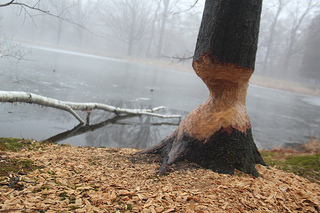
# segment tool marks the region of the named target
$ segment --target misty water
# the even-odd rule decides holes
[[[150,66],[121,60],[51,48],[37,47],[29,47],[32,51],[27,60],[19,61],[1,60],[0,81],[0,90],[11,91],[24,91],[66,101],[83,102],[98,102],[126,108],[150,108],[163,105],[169,108],[158,112],[164,114],[180,114],[184,117],[208,97],[208,91],[203,82],[193,73],[187,73]],[[72,115],[64,111],[27,104],[20,104],[0,103],[0,137],[7,137],[30,138],[37,140],[44,140],[49,139],[56,142],[82,146],[95,146],[145,148],[153,145],[173,132],[179,123],[179,119],[166,119],[147,116],[118,116],[113,113],[95,110],[91,113],[89,126],[80,125]],[[311,137],[320,137],[320,119],[319,115],[320,103],[320,98],[296,94],[283,91],[254,86],[250,86],[248,91],[247,106],[252,125],[255,142],[259,148],[268,149],[290,143],[298,143],[306,141]],[[86,119],[86,112],[79,112],[82,118]]]

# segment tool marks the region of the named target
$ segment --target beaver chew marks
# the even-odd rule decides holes
[[[206,84],[210,92],[209,98],[185,118],[178,127],[175,132],[157,145],[141,152],[142,153],[159,153],[163,155],[163,164],[159,171],[160,175],[167,171],[168,165],[172,164],[178,160],[185,159],[220,173],[233,174],[235,169],[257,176],[259,176],[255,168],[255,164],[259,164],[266,165],[260,155],[252,137],[250,121],[246,109],[246,97],[249,79],[254,70],[247,68],[242,68],[233,64],[223,64],[212,57],[210,53],[206,53],[199,58],[199,60],[193,62],[193,67],[197,74]]]
[[[250,121],[246,109],[246,98],[249,79],[254,69],[259,29],[262,0],[206,0],[203,15],[193,59],[193,67],[198,76],[204,81],[210,92],[208,100],[201,104],[186,117],[172,134],[155,146],[145,150],[140,153],[160,153],[163,157],[163,164],[159,171],[161,175],[167,170],[168,166],[181,159],[186,159],[217,172],[231,174],[237,169],[246,173],[259,176],[254,164],[265,164],[253,140]]]
[[[180,131],[186,131],[192,137],[201,140],[206,139],[222,128],[230,128],[231,127],[245,133],[247,129],[251,127],[246,108],[246,98],[249,79],[253,72],[253,69],[243,68],[239,67],[233,64],[222,64],[210,56],[210,53],[207,53],[198,60],[193,62],[193,67],[198,76],[202,79],[207,86],[210,92],[210,95],[207,101],[191,112],[187,117],[180,125],[182,127]]]

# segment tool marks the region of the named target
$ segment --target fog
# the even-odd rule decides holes
[[[110,0],[106,1],[96,0],[48,0],[46,1],[29,1],[23,2],[35,8],[32,9],[15,5],[0,8],[0,16],[1,36],[11,40],[55,46],[115,57],[137,57],[146,59],[169,60],[176,62],[175,58],[185,58],[192,57],[201,20],[204,1],[200,1],[194,5],[195,0],[186,1],[176,0]],[[264,2],[261,20],[261,26],[255,74],[269,77],[273,77],[316,85],[319,81],[319,43],[320,25],[319,0],[300,1],[296,0],[270,0]],[[2,51],[4,51],[4,41],[2,41]],[[192,64],[190,59],[187,63]],[[0,3],[7,2],[3,0]]]
[[[200,24],[204,4],[204,0],[198,1],[195,5],[195,0],[186,1],[176,0],[110,0],[106,1],[96,0],[60,0],[32,1],[23,1],[34,9],[13,5],[5,7],[0,7],[0,22],[1,48],[2,54],[18,57],[24,54],[19,50],[19,56],[12,50],[6,51],[11,40],[29,43],[33,43],[92,53],[117,58],[139,58],[165,61],[177,63],[183,59],[192,57]],[[270,0],[264,2],[261,20],[261,26],[258,51],[257,55],[255,75],[284,79],[290,81],[298,81],[308,84],[317,85],[320,79],[319,68],[320,25],[319,0],[300,1],[296,0]],[[190,67],[191,60],[181,63]],[[6,1],[0,0],[3,5]]]
[[[30,7],[15,4],[0,8],[0,89],[27,91],[58,99],[70,101],[111,103],[126,107],[152,107],[163,105],[170,107],[164,113],[186,115],[209,96],[204,83],[193,73],[191,64],[201,20],[205,0],[194,1],[166,0],[42,0],[32,1],[22,1]],[[319,81],[320,77],[320,15],[319,10],[320,0],[309,0],[302,2],[295,0],[272,0],[264,1],[255,71],[252,82],[264,87],[266,82],[271,82],[270,88],[291,87],[297,92],[320,95]],[[0,123],[0,136],[29,137],[41,140],[57,135],[70,137],[70,130],[75,137],[75,145],[99,146],[108,141],[107,146],[132,147],[143,148],[157,142],[172,132],[178,123],[146,118],[131,118],[124,121],[102,116],[101,113],[92,118],[93,125],[82,129],[76,134],[73,129],[77,122],[64,114],[52,110],[52,116],[48,115],[48,111],[34,111],[33,107],[22,106],[14,109],[8,104],[1,107],[3,117]],[[250,87],[248,94],[248,112],[254,128],[255,140],[260,148],[270,148],[286,143],[304,142],[306,137],[319,137],[319,119],[316,115],[319,107],[319,98],[272,90],[261,87]],[[172,72],[172,68],[190,72]],[[25,109],[22,117],[20,113],[21,108]],[[8,2],[0,0],[0,5]]]

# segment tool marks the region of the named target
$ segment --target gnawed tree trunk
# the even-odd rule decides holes
[[[174,133],[155,146],[142,151],[139,153],[159,153],[163,155],[163,164],[160,168],[159,174],[163,174],[166,170],[167,166],[172,164],[178,160],[185,159],[220,173],[233,174],[236,169],[258,177],[258,173],[255,168],[255,164],[266,165],[261,156],[253,140],[250,121],[246,109],[246,96],[249,79],[253,73],[256,53],[262,0],[207,0],[205,6],[193,61],[193,67],[196,73],[204,82],[210,91],[210,95],[208,99],[186,117],[180,124]]]

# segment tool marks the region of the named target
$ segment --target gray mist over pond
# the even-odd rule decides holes
[[[21,61],[17,64],[6,60],[2,60],[0,74],[0,90],[11,91],[24,91],[66,101],[83,102],[98,102],[125,108],[150,108],[163,105],[169,108],[159,112],[165,114],[180,114],[184,117],[201,103],[207,99],[208,93],[206,86],[194,73],[187,73],[98,56],[50,48],[36,47],[28,47],[33,49],[28,61]],[[26,104],[17,104],[1,103],[0,108],[0,137],[9,137],[32,138],[38,140],[49,139],[61,143],[85,146],[126,147],[139,148],[145,148],[153,145],[172,133],[179,123],[179,119],[165,119],[146,116],[118,116],[112,113],[95,110],[91,113],[90,126],[78,126],[78,121],[69,114],[63,111]],[[308,137],[320,137],[320,119],[319,115],[320,99],[316,97],[302,95],[250,85],[248,92],[247,107],[251,121],[255,141],[258,147],[268,149],[290,143],[308,141]],[[84,120],[87,112],[79,112]]]

